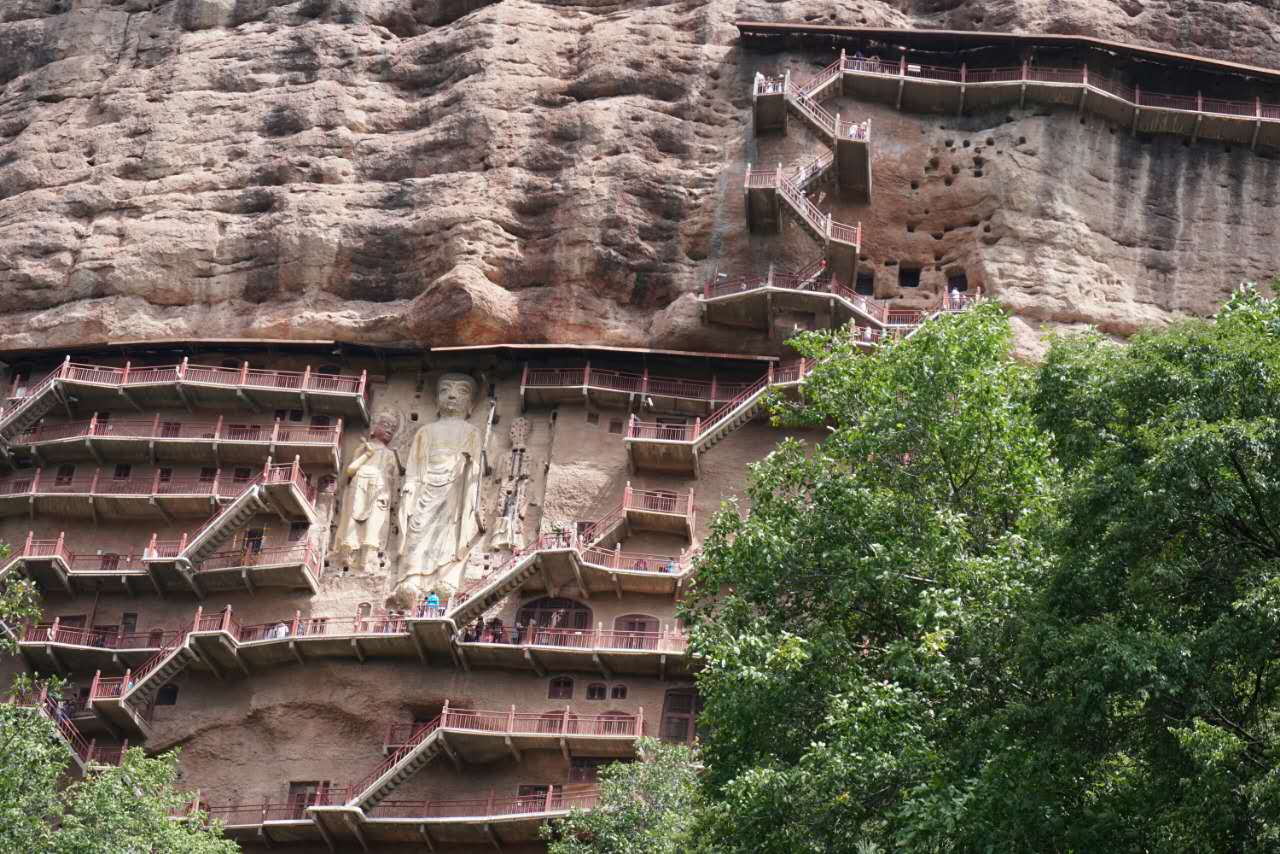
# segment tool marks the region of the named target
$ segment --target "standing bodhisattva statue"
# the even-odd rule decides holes
[[[348,563],[362,571],[368,572],[376,568],[380,553],[387,549],[390,530],[391,508],[399,480],[400,462],[397,452],[388,446],[399,425],[398,419],[393,413],[383,412],[374,417],[370,433],[344,471],[349,480],[344,497],[339,528],[339,552]]]
[[[476,382],[468,375],[447,372],[437,382],[438,421],[419,428],[407,453],[406,472],[399,510],[401,537],[397,597],[406,603],[418,600],[445,580],[444,571],[463,560],[482,526],[477,502],[482,465],[482,442],[480,429],[468,422],[476,394]]]

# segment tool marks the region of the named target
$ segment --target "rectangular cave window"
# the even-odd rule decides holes
[[[611,419],[608,428],[608,432],[612,434],[622,434],[623,430],[623,421],[620,419]]]
[[[910,268],[902,267],[899,271],[899,278],[898,283],[900,288],[918,288],[920,284],[920,280],[921,272],[920,268]]]
[[[132,634],[136,632],[137,626],[137,613],[133,612],[123,612],[120,625],[122,634]]]
[[[963,272],[949,274],[947,280],[947,288],[948,292],[958,292],[962,293],[968,291],[967,275]]]
[[[288,533],[288,542],[298,542],[304,539],[309,529],[309,522],[291,522]]]
[[[161,687],[156,696],[155,706],[166,706],[175,705],[178,697],[179,687],[172,682]]]
[[[860,272],[856,274],[854,289],[856,294],[867,296],[874,296],[874,272]]]
[[[593,425],[597,425],[600,419],[599,417],[599,413],[593,412],[588,412],[586,416],[586,423]]]

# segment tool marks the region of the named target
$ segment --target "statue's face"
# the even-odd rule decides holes
[[[393,419],[387,418],[377,418],[371,428],[371,437],[376,440],[386,443],[390,441],[395,432],[396,425]]]
[[[437,389],[437,399],[439,408],[443,413],[453,416],[465,416],[470,412],[472,405],[474,392],[472,383],[468,380],[457,378],[444,377],[439,381]]]

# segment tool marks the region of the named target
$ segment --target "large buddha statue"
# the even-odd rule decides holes
[[[437,382],[438,420],[419,428],[407,453],[405,478],[399,509],[400,532],[399,573],[395,597],[407,604],[446,584],[456,585],[454,567],[460,567],[482,526],[478,503],[479,484],[482,473],[482,432],[468,421],[476,395],[476,382],[468,375],[446,372]]]

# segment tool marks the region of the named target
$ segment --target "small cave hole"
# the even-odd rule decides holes
[[[1020,136],[1018,140],[1018,144],[1021,145],[1025,145],[1027,141],[1026,137],[1024,136]]]
[[[986,139],[986,145],[989,146],[993,146],[994,144],[994,140],[991,136]]]
[[[952,164],[951,171],[953,175],[959,174],[960,170],[960,166]]]
[[[949,148],[953,146],[954,144],[954,140],[952,139],[947,139],[944,141],[944,145]]]
[[[992,229],[990,224],[987,224],[983,226],[983,232],[986,233],[990,233]]]
[[[971,144],[969,140],[965,140],[964,142],[963,140],[963,147],[966,148],[970,147]]]
[[[906,231],[909,233],[914,233],[916,230],[916,224],[909,221],[906,225]]]
[[[904,267],[899,269],[898,284],[900,288],[918,288],[920,284],[921,269],[917,267],[913,268]]]
[[[919,190],[919,181],[912,180],[910,184],[911,190]]]
[[[944,178],[944,185],[948,187],[952,186],[954,180],[950,177]]]

